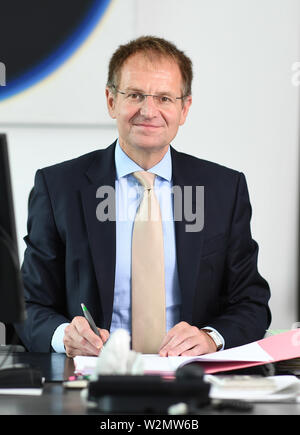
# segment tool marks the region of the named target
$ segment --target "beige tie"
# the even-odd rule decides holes
[[[154,182],[155,174],[141,171],[133,174],[144,188],[143,196],[135,218],[132,240],[132,349],[142,353],[157,353],[159,349],[166,332],[164,262],[163,235],[161,217],[159,203],[154,192]]]

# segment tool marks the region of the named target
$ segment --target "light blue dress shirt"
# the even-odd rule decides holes
[[[113,310],[110,333],[119,328],[126,329],[131,336],[131,245],[133,226],[136,212],[140,202],[143,190],[138,181],[131,173],[144,170],[128,157],[117,141],[115,152],[116,178],[115,184],[116,202],[116,265]],[[180,321],[181,299],[181,292],[179,284],[176,257],[175,229],[173,215],[172,186],[172,167],[170,147],[162,160],[148,171],[156,174],[154,189],[160,204],[164,239],[164,256],[166,303],[166,332]],[[65,352],[63,342],[64,330],[68,323],[64,323],[57,328],[53,335],[51,345],[56,352]],[[223,342],[224,349],[224,339],[220,336]]]
[[[116,261],[115,288],[111,332],[118,328],[126,329],[131,335],[131,245],[134,219],[143,193],[143,189],[138,181],[131,173],[144,170],[129,158],[117,142],[115,154],[116,174]],[[172,169],[170,148],[162,160],[148,171],[156,174],[154,186],[155,192],[160,204],[164,239],[164,255],[166,302],[166,331],[172,328],[180,319],[181,295],[179,284],[176,260],[175,230],[173,216],[173,205],[171,192],[172,186]]]

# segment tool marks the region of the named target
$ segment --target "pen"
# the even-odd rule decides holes
[[[91,315],[86,307],[82,302],[81,305],[81,306],[84,316],[88,322],[90,327],[96,335],[98,335],[101,339],[99,332]]]

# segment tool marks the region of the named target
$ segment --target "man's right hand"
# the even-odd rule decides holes
[[[65,328],[64,338],[63,340],[67,356],[72,357],[77,355],[81,355],[98,356],[104,344],[109,338],[109,333],[106,329],[102,329],[98,328],[100,334],[100,338],[94,333],[90,327],[88,322],[83,316],[78,316],[73,318],[72,322]]]

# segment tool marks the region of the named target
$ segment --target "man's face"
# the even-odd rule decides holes
[[[119,133],[120,145],[129,156],[134,157],[139,151],[165,153],[169,144],[176,136],[179,126],[184,123],[191,103],[191,97],[187,97],[184,102],[173,97],[182,97],[182,80],[180,70],[177,64],[168,58],[155,58],[151,61],[142,54],[135,54],[127,59],[122,68],[120,82],[117,89],[128,94],[125,95],[119,93],[113,94],[107,88],[106,93],[109,112],[112,118],[116,119]],[[161,104],[159,100],[149,96],[140,101],[136,99],[135,93],[172,97],[173,103]]]

